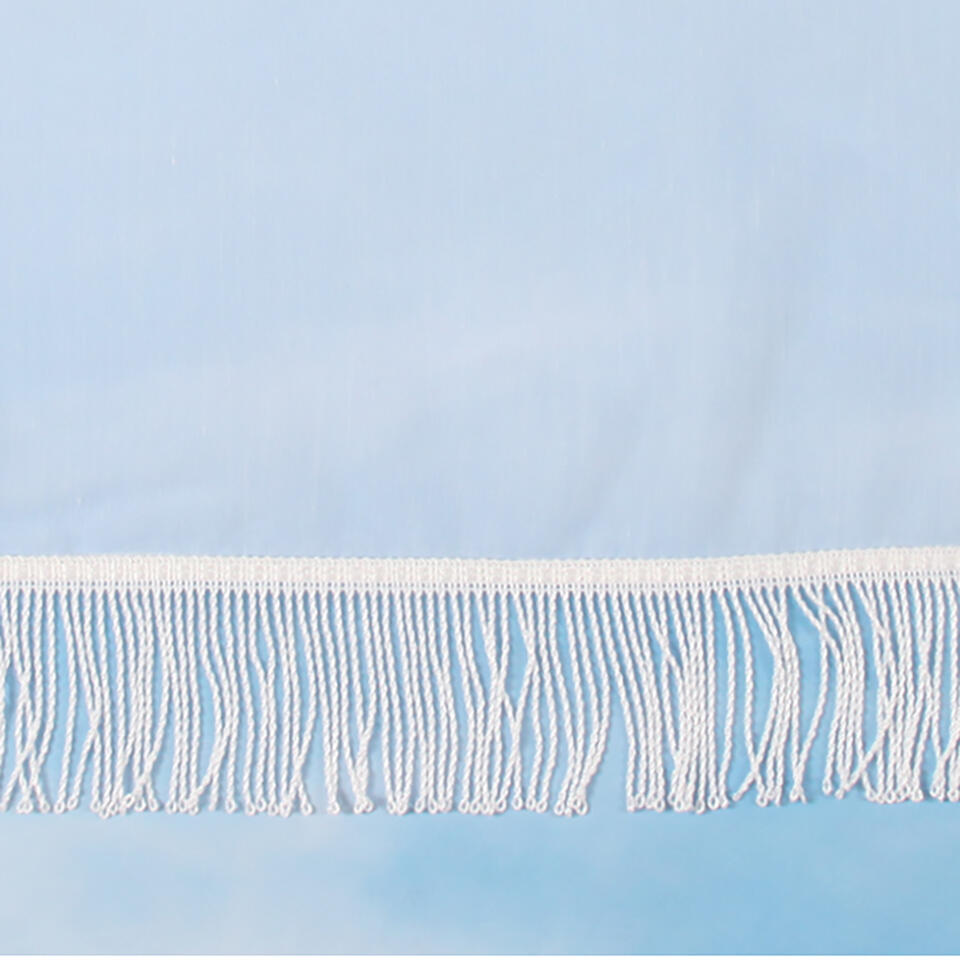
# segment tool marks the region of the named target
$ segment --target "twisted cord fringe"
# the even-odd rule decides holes
[[[815,743],[822,743],[821,790],[839,797],[858,789],[871,801],[960,800],[960,548],[925,548],[822,552],[710,560],[618,561],[351,560],[178,557],[0,557],[0,809],[62,813],[78,808],[82,794],[102,817],[130,811],[310,813],[319,795],[327,812],[369,812],[381,799],[389,812],[501,813],[509,809],[584,814],[615,723],[625,737],[624,793],[627,810],[716,811],[752,793],[759,805],[805,801]]]

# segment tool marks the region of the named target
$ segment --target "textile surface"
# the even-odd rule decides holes
[[[515,557],[686,556],[960,542],[958,419],[960,132],[953,4],[428,4],[5,4],[0,45],[0,552]],[[933,802],[878,808],[856,796],[762,811],[749,802],[711,815],[625,813],[619,777],[599,772],[588,818],[346,815],[286,819],[234,817],[0,817],[0,842],[13,869],[0,878],[1,948],[11,952],[819,952],[956,951],[957,809]]]

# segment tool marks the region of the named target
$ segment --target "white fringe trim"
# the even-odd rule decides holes
[[[960,800],[960,547],[842,551],[717,559],[536,561],[82,556],[0,558],[0,809],[64,812],[78,807],[82,793],[103,817],[136,809],[197,813],[201,807],[285,815],[313,810],[312,792],[322,792],[326,810],[368,812],[382,796],[388,811],[499,813],[509,808],[583,814],[615,722],[626,739],[625,799],[628,810],[716,810],[752,792],[760,805],[804,800],[814,743],[824,737],[821,789],[838,797],[858,788],[870,801]],[[757,681],[761,658],[769,665],[770,683]],[[737,759],[747,772],[731,783]]]

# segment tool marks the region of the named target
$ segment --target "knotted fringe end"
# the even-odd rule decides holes
[[[318,796],[327,812],[372,810],[381,797],[388,811],[499,813],[509,809],[583,814],[615,724],[621,729],[628,810],[713,811],[752,793],[760,805],[803,800],[811,779],[838,797],[858,788],[872,801],[960,800],[959,550],[940,548],[835,552],[687,561],[338,560],[134,557],[0,558],[0,809],[62,812],[78,808],[83,794],[102,816],[145,810],[196,813],[202,808],[285,815],[312,811]]]

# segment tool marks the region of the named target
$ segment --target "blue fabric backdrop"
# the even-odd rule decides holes
[[[960,542],[957,361],[960,356],[960,148],[958,6],[950,3],[48,3],[4,4],[0,40],[0,551],[544,557],[692,555]],[[818,797],[808,806],[761,811],[750,803],[706,817],[623,813],[616,741],[587,818],[321,816],[278,820],[238,816],[0,817],[0,948],[10,951],[954,952],[960,945],[958,811],[935,802],[890,808]]]

